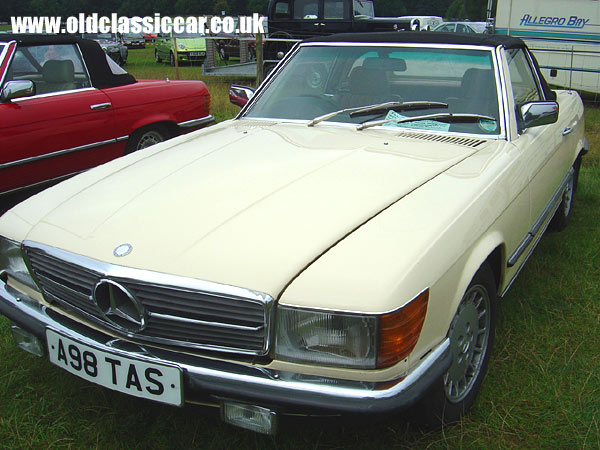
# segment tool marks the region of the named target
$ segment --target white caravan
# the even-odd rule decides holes
[[[544,75],[550,84],[586,91],[600,93],[600,0],[498,0],[495,19],[495,32],[522,38],[534,52]]]

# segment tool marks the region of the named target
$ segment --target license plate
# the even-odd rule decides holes
[[[190,56],[205,56],[205,52],[190,52]]]
[[[49,358],[52,363],[82,378],[108,388],[134,396],[179,406],[183,403],[182,370],[178,367],[152,363],[99,350],[66,337],[47,328],[46,333],[49,352]]]

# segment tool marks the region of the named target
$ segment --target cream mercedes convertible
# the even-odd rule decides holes
[[[236,118],[120,158],[52,187],[9,210],[0,219],[0,313],[10,319],[16,345],[79,377],[123,393],[179,406],[189,403],[216,405],[224,421],[264,433],[272,433],[281,414],[392,414],[403,410],[409,418],[431,423],[455,422],[469,409],[483,381],[494,340],[497,302],[508,290],[549,224],[559,229],[567,225],[582,155],[586,152],[582,102],[576,92],[549,90],[531,53],[519,39],[502,37],[400,32],[315,38],[294,47],[256,91],[237,86],[237,94],[249,100]]]

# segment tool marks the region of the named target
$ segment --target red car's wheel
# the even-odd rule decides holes
[[[169,139],[171,136],[166,127],[162,125],[153,125],[139,129],[130,135],[126,148],[125,155],[151,146]]]

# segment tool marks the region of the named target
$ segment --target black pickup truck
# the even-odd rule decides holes
[[[273,60],[278,59],[290,49],[293,43],[279,40],[280,39],[303,39],[313,36],[350,32],[367,32],[401,30],[419,30],[419,21],[415,19],[404,19],[396,17],[375,17],[373,0],[270,0],[268,10],[268,27],[269,33],[265,46],[265,60]]]

